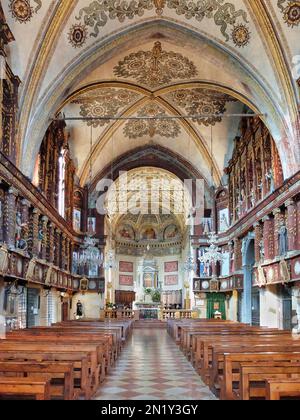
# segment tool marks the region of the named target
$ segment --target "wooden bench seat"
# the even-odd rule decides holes
[[[7,396],[23,397],[26,396],[35,397],[36,400],[50,400],[50,385],[49,381],[42,380],[29,377],[30,378],[16,378],[0,377],[0,397]]]
[[[266,400],[279,400],[283,397],[287,398],[296,397],[300,398],[300,379],[284,379],[280,380],[276,379],[266,379]]]

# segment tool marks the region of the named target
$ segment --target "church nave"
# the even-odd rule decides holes
[[[116,365],[112,370],[94,399],[99,400],[173,400],[215,400],[216,398],[208,388],[203,383],[200,377],[178,348],[172,339],[167,333],[165,329],[159,329],[148,327],[141,329],[134,329],[133,334],[126,345]]]

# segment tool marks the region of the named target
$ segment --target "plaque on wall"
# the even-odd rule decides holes
[[[119,264],[119,272],[124,273],[133,273],[134,270],[134,266],[132,262],[120,261]]]
[[[133,280],[133,276],[121,275],[119,277],[119,282],[120,286],[133,286],[134,281]]]
[[[165,262],[164,266],[164,270],[167,274],[168,273],[178,272],[178,261],[175,261],[171,262]]]
[[[178,284],[178,275],[169,275],[165,276],[165,286],[177,286]]]

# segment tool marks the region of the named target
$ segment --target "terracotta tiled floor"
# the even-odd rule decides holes
[[[135,330],[131,339],[124,349],[121,356],[116,365],[99,391],[96,397],[97,400],[204,400],[216,399],[210,391],[205,385],[165,330],[148,328]]]

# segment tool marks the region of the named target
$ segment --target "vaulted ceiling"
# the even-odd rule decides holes
[[[126,120],[68,121],[72,154],[77,164],[77,174],[83,186],[86,181],[88,172],[89,146],[92,135],[94,175],[102,172],[109,162],[143,145],[156,144],[182,157],[200,172],[207,182],[211,183],[211,167],[213,163],[215,185],[220,183],[224,167],[232,151],[233,139],[237,134],[240,120],[226,115],[252,111],[264,114],[262,117],[274,137],[282,160],[285,178],[300,169],[299,107],[300,101],[296,61],[300,53],[299,33],[300,23],[300,2],[285,0],[208,0],[197,1],[177,0],[138,0],[134,2],[109,0],[6,0],[2,5],[9,25],[15,37],[15,42],[10,43],[8,57],[13,70],[21,79],[19,127],[20,146],[19,165],[26,175],[33,176],[33,155],[37,154],[43,136],[52,118],[60,111],[67,117],[105,117],[118,116],[139,118]],[[212,119],[170,119],[165,117],[213,113],[225,115]],[[157,121],[141,119],[146,116],[159,116]]]

